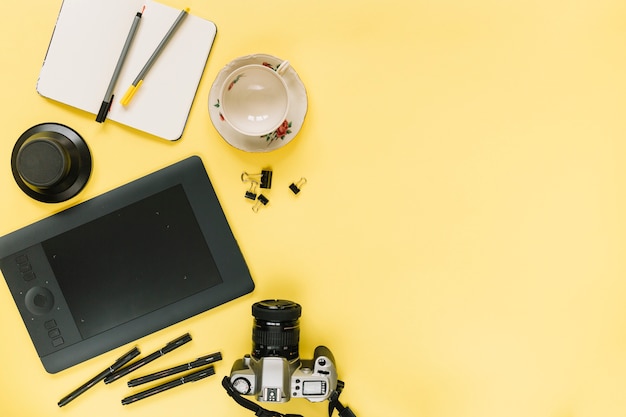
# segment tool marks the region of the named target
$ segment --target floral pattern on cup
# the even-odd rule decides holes
[[[267,62],[262,62],[262,65],[271,69],[275,71],[277,71],[279,64],[275,66],[274,66]]]
[[[260,137],[268,142],[268,144],[278,139],[283,140],[287,135],[292,133],[291,129],[292,125],[292,121],[285,120],[276,130],[268,134],[261,136]],[[214,107],[219,109],[221,106],[219,99],[217,99]],[[225,122],[225,119],[221,112],[218,112],[220,121]],[[268,66],[270,64],[265,63],[263,64]],[[235,83],[238,78],[232,82]]]
[[[227,90],[230,91],[234,86],[241,78],[245,76],[245,73],[239,75],[228,85]]]

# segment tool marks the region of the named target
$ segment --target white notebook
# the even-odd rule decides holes
[[[177,9],[149,0],[64,0],[56,24],[37,84],[37,91],[43,96],[91,113],[95,116],[99,110],[135,15],[146,5],[140,23],[117,82],[108,120],[112,120],[168,140],[176,140],[181,137],[201,78],[216,35],[215,23],[190,14],[185,18],[145,77],[142,84],[128,105],[122,107],[120,100],[182,10]]]

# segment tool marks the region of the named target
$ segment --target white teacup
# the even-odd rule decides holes
[[[221,113],[227,123],[239,133],[250,136],[263,136],[276,130],[285,121],[289,107],[289,101],[288,88],[282,76],[289,66],[289,61],[283,61],[276,70],[260,64],[252,64],[241,67],[232,72],[225,80],[220,92]]]

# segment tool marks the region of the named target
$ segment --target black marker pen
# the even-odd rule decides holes
[[[58,406],[61,407],[67,404],[92,387],[113,373],[118,369],[140,354],[140,352],[136,346],[133,349],[123,356],[118,359],[115,363],[69,394],[58,402]]]

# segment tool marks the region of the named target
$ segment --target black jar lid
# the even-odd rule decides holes
[[[83,138],[74,130],[64,125],[56,123],[43,123],[32,127],[23,133],[14,146],[11,158],[11,167],[14,178],[19,187],[29,196],[41,202],[52,203],[60,202],[70,199],[80,192],[86,184],[91,174],[92,161],[89,149]]]

